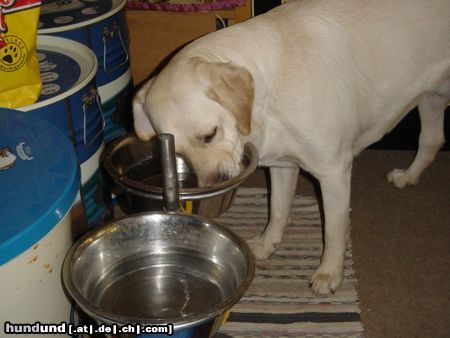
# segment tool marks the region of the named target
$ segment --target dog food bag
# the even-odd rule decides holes
[[[36,52],[36,37],[40,11],[41,0],[0,0],[0,107],[13,108],[24,106],[34,103],[38,99],[42,84],[41,80],[38,60]]]

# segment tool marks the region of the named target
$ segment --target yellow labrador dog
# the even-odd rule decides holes
[[[269,12],[240,24],[215,32],[193,42],[180,51],[158,75],[146,83],[135,96],[133,104],[135,131],[144,141],[159,133],[171,133],[175,135],[177,151],[190,159],[202,185],[209,185],[239,174],[244,142],[251,141],[259,151],[260,165],[269,167],[272,181],[270,220],[263,234],[249,243],[257,259],[267,259],[282,240],[283,231],[289,222],[291,205],[300,167],[314,175],[320,181],[325,215],[325,246],[320,265],[312,277],[311,283],[314,293],[325,294],[335,291],[342,283],[344,254],[349,222],[350,183],[353,157],[388,132],[415,106],[419,106],[422,127],[418,152],[411,166],[405,170],[395,169],[386,176],[397,188],[416,183],[424,169],[430,164],[444,141],[443,124],[444,115],[450,96],[450,0],[306,0],[292,1]]]

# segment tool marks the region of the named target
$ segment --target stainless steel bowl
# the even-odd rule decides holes
[[[158,140],[154,139],[148,142],[138,139],[136,135],[132,133],[124,136],[109,144],[103,153],[101,161],[106,171],[115,184],[123,188],[128,202],[128,206],[131,212],[154,211],[163,210],[163,180]],[[244,150],[243,169],[240,175],[229,180],[207,187],[198,187],[195,174],[192,170],[188,160],[177,153],[176,157],[179,187],[179,198],[184,208],[193,213],[210,218],[216,217],[227,210],[230,206],[236,193],[236,188],[245,181],[252,172],[256,169],[258,161],[258,153],[252,144],[247,143]]]
[[[134,214],[127,218],[119,219],[93,229],[78,240],[71,248],[65,258],[63,266],[63,282],[68,292],[83,311],[98,322],[105,324],[163,324],[172,323],[176,333],[189,328],[191,332],[202,330],[201,337],[208,337],[216,331],[225,313],[229,309],[244,295],[254,276],[255,266],[253,257],[246,243],[228,228],[209,221],[199,216],[177,213],[154,213]]]

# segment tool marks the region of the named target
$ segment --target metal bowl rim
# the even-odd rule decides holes
[[[114,182],[133,194],[158,200],[163,200],[163,191],[162,187],[147,185],[129,178],[119,173],[117,169],[113,164],[112,159],[117,148],[126,140],[133,137],[138,138],[134,133],[129,133],[119,138],[108,145],[103,153],[100,161],[107,172],[113,178]],[[249,164],[241,174],[229,180],[215,184],[215,185],[206,187],[186,188],[179,190],[179,200],[197,200],[217,196],[235,188],[243,182],[248,176],[254,172],[258,164],[259,159],[258,152],[252,143],[248,142],[244,146],[244,153],[249,159]],[[186,158],[182,155],[177,154],[177,155]]]
[[[152,324],[163,324],[172,323],[175,329],[179,330],[196,326],[208,321],[223,314],[228,310],[242,298],[249,287],[254,277],[255,271],[255,262],[254,257],[247,243],[228,227],[215,222],[212,222],[206,218],[197,215],[172,212],[144,212],[142,213],[137,213],[132,216],[117,218],[92,229],[78,239],[69,250],[64,258],[62,270],[62,277],[64,288],[75,301],[80,308],[93,318],[102,323],[109,324],[125,324],[130,323],[147,325]],[[179,321],[175,321],[177,318],[159,319],[155,319],[151,320],[143,318],[124,316],[119,316],[104,310],[99,306],[90,304],[74,284],[70,275],[72,258],[77,249],[90,238],[96,235],[109,226],[122,220],[132,218],[162,216],[176,216],[194,218],[200,221],[201,225],[208,225],[221,230],[228,234],[231,239],[239,246],[245,255],[247,264],[247,273],[241,285],[236,289],[234,293],[219,304],[208,313],[188,316]]]

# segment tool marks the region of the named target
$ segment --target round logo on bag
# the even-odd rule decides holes
[[[4,46],[0,50],[0,71],[9,72],[16,71],[24,66],[28,57],[28,53],[26,45],[22,39],[14,35],[11,35],[3,37]]]

